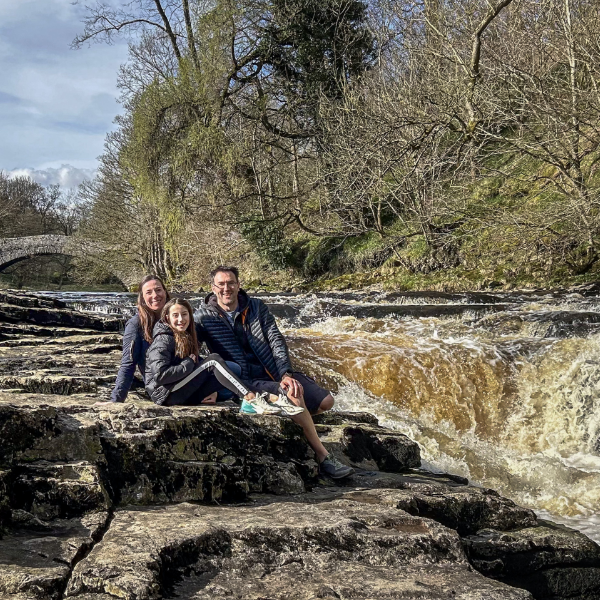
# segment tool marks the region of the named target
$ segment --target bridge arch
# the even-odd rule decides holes
[[[0,238],[0,272],[18,262],[29,259],[35,256],[44,255],[91,256],[99,251],[97,247],[95,251],[86,251],[85,246],[73,243],[73,238],[62,235],[49,234],[47,235],[29,236],[14,238]],[[112,272],[128,289],[131,283],[118,273]]]

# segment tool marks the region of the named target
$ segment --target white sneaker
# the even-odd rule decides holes
[[[292,403],[286,395],[280,393],[277,400],[272,405],[279,407],[283,416],[293,416],[302,413],[305,409]]]
[[[259,414],[278,415],[282,413],[282,409],[274,403],[270,403],[266,398],[268,398],[268,393],[264,392],[263,393],[250,400],[244,399],[240,408],[240,413],[253,415],[254,414]]]

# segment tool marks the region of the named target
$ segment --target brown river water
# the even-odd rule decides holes
[[[276,314],[297,365],[333,389],[338,409],[373,412],[385,426],[404,432],[420,444],[424,468],[463,475],[476,484],[490,487],[545,516],[578,529],[600,542],[600,298],[585,291],[581,293],[441,294],[384,294],[276,295],[262,296]],[[128,314],[132,304],[131,294],[53,294],[81,309]],[[191,296],[192,303],[200,303],[200,296]]]

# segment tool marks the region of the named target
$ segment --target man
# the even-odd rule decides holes
[[[298,414],[289,414],[290,418],[302,427],[308,442],[316,453],[321,472],[335,478],[346,477],[354,472],[352,468],[342,464],[325,449],[318,436],[311,416],[333,408],[334,400],[330,393],[319,386],[309,377],[292,369],[288,348],[272,314],[260,299],[250,297],[240,288],[239,273],[237,267],[219,266],[211,272],[212,293],[208,295],[194,316],[197,326],[201,328],[200,338],[205,340],[210,351],[221,355],[225,360],[237,363],[242,371],[241,379],[250,382],[257,390],[278,396],[283,393],[294,405],[307,409]],[[240,411],[248,414],[255,414],[253,408],[244,402]]]

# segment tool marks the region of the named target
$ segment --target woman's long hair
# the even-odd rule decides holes
[[[146,305],[142,289],[145,284],[151,281],[158,281],[165,291],[167,301],[170,301],[170,295],[163,282],[160,278],[154,275],[146,275],[141,281],[138,287],[137,308],[144,339],[150,344],[152,341],[152,334],[154,326],[158,319],[155,313]]]
[[[183,299],[175,298],[168,302],[163,309],[161,316],[161,320],[171,327],[173,331],[175,339],[176,356],[180,358],[184,358],[193,354],[198,357],[199,351],[197,337],[192,308],[189,302]],[[171,306],[179,305],[187,309],[190,320],[187,328],[184,332],[180,332],[174,329],[170,322],[169,313]]]

